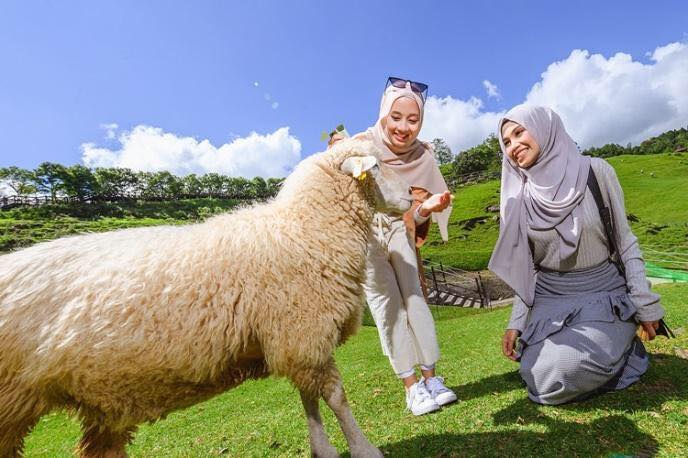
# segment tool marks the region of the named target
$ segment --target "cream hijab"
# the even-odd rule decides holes
[[[409,82],[403,89],[390,85],[385,91],[381,100],[379,115],[376,124],[368,129],[367,133],[381,152],[380,160],[395,171],[406,183],[413,187],[422,188],[434,194],[442,193],[449,190],[432,153],[432,146],[417,139],[403,151],[393,152],[390,148],[391,142],[381,121],[389,115],[394,102],[401,97],[405,97],[415,101],[419,107],[421,127],[424,113],[424,103],[421,97],[411,90]],[[432,213],[433,220],[438,223],[441,236],[444,241],[448,241],[448,222],[451,211],[451,206],[440,213]]]
[[[488,267],[504,280],[526,304],[533,305],[536,276],[536,270],[528,241],[527,229],[537,230],[555,229],[560,238],[559,249],[560,260],[566,259],[576,252],[580,238],[582,210],[579,205],[585,194],[591,158],[580,154],[575,143],[567,133],[559,116],[552,109],[536,106],[518,105],[511,110],[499,121],[498,136],[503,155],[500,202],[500,234]],[[500,129],[506,121],[513,121],[524,127],[534,138],[542,150],[535,163],[527,169],[521,169],[507,157]]]

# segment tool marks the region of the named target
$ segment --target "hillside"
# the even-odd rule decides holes
[[[688,153],[668,153],[653,155],[626,155],[609,158],[608,162],[615,168],[625,194],[626,211],[631,220],[631,227],[645,249],[653,248],[663,251],[670,250],[688,253],[688,200],[685,195],[688,188]],[[488,212],[487,208],[499,204],[499,180],[456,188],[454,209],[450,221],[449,242],[443,244],[434,225],[428,241],[422,250],[423,256],[431,260],[455,267],[471,270],[485,269],[497,238],[499,229],[498,212]]]
[[[114,203],[86,204],[72,203],[68,204],[48,205],[37,207],[23,207],[0,211],[0,252],[3,252],[71,234],[90,232],[100,232],[130,227],[148,226],[166,224],[184,224],[201,220],[213,214],[229,210],[244,202],[239,200],[206,198],[182,200],[153,202],[137,201],[126,201]]]

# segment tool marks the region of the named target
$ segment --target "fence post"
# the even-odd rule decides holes
[[[439,297],[439,291],[437,282],[436,277],[435,271],[433,266],[430,266],[431,270],[431,275],[433,280],[433,284],[435,291],[436,299],[440,298]]]

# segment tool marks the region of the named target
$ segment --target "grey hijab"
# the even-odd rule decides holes
[[[488,267],[506,282],[526,304],[533,305],[536,276],[536,270],[528,241],[528,228],[535,231],[555,229],[560,238],[559,249],[560,259],[565,260],[576,252],[580,238],[582,210],[579,205],[585,194],[591,158],[580,154],[576,145],[567,133],[559,116],[549,108],[535,106],[519,105],[512,109],[499,121],[498,134],[500,145],[504,155],[502,169],[500,203],[500,234]],[[524,127],[534,138],[542,150],[535,163],[527,169],[521,169],[507,157],[501,133],[501,127],[505,121],[513,121]]]

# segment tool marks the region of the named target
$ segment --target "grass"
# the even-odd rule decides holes
[[[631,226],[642,247],[654,248],[662,251],[671,250],[688,254],[688,199],[684,198],[688,174],[688,154],[667,153],[655,155],[627,155],[610,158],[609,162],[614,167],[625,194],[626,212],[634,217]],[[423,257],[447,265],[468,270],[481,270],[486,268],[499,232],[498,213],[487,211],[488,206],[499,206],[499,181],[495,180],[475,185],[457,188],[455,192],[456,199],[449,226],[449,241],[445,243],[441,241],[436,225],[432,228],[427,242],[422,249]]]
[[[603,395],[584,402],[555,407],[539,406],[528,401],[513,363],[502,357],[499,350],[500,337],[510,308],[474,311],[442,308],[437,325],[443,356],[439,369],[462,401],[430,416],[415,417],[404,411],[402,389],[381,352],[376,329],[366,326],[335,354],[355,417],[370,440],[391,456],[600,456],[685,456],[688,445],[688,337],[688,284],[657,286],[668,312],[668,320],[680,334],[674,340],[658,339],[647,345],[653,356],[652,367],[639,383],[624,391]],[[281,456],[308,456],[309,452],[305,420],[297,393],[286,380],[270,378],[246,383],[206,402],[172,414],[167,419],[142,426],[128,452],[135,457]],[[79,434],[78,423],[64,412],[56,412],[42,419],[27,440],[26,453],[27,457],[68,457],[75,447]],[[323,407],[323,417],[331,439],[340,452],[347,452],[346,443],[330,411]]]

